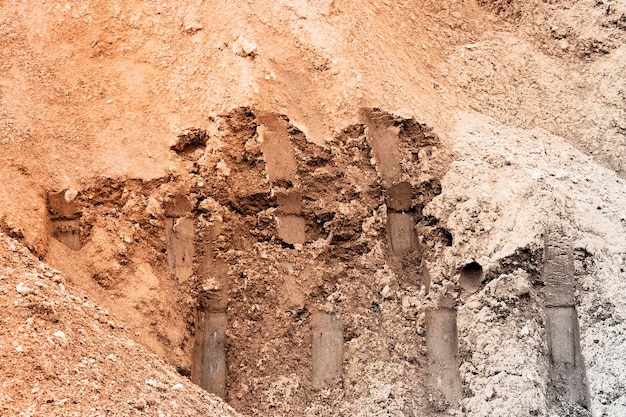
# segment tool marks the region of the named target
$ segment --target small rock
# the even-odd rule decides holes
[[[74,200],[77,196],[78,195],[78,191],[70,188],[71,189],[67,189],[64,195],[64,200],[65,198],[66,202],[70,202]]]
[[[187,23],[185,26],[185,31],[188,33],[192,34],[199,31],[203,29],[203,25],[200,24],[196,22],[190,22],[192,23]]]
[[[523,336],[528,336],[530,333],[530,329],[529,331],[528,325],[524,325],[520,330],[520,335]]]
[[[180,383],[178,383],[174,385],[170,388],[173,390],[181,390],[183,387],[184,386]]]
[[[241,36],[240,35],[233,44],[232,48],[234,53],[239,56],[246,57],[253,57],[256,55],[257,45],[253,41],[246,39]]]
[[[144,410],[147,406],[147,404],[146,400],[142,399],[140,399],[135,403],[134,408],[138,410]]]
[[[60,338],[64,338],[62,339],[66,338],[66,336],[64,332],[60,330],[58,331],[53,334],[54,336]]]
[[[486,399],[492,399],[495,394],[495,392],[492,386],[490,385],[488,385],[485,389],[485,395]]]
[[[554,175],[557,180],[564,180],[568,178],[568,174],[566,172],[562,171],[556,171],[558,172]]]
[[[19,282],[16,287],[16,291],[21,294],[26,295],[32,293],[32,289],[28,288],[23,282]]]
[[[383,289],[381,291],[381,296],[385,299],[391,298],[391,291],[389,285],[385,285]]]

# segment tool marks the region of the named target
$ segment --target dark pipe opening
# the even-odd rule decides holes
[[[474,292],[479,289],[481,284],[484,277],[483,269],[481,265],[476,262],[472,262],[462,267],[460,274],[459,283],[461,287],[465,290],[470,292]]]

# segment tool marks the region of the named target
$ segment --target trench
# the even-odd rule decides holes
[[[164,203],[166,247],[171,276],[178,285],[183,285],[196,272],[203,282],[210,282],[214,285],[205,285],[200,294],[195,319],[196,332],[191,364],[191,380],[205,390],[225,399],[227,394],[226,388],[227,378],[226,347],[227,343],[226,332],[228,325],[227,310],[227,290],[226,269],[220,261],[213,258],[215,242],[220,232],[220,224],[200,233],[196,233],[195,218],[189,199],[183,193],[170,196]],[[198,269],[194,271],[194,258],[196,254],[196,244],[201,262]]]
[[[222,224],[218,222],[201,233],[196,233],[195,242],[197,246],[195,253],[196,258],[200,260],[195,272],[202,282],[195,319],[195,341],[192,354],[191,375],[191,380],[204,389],[222,398],[227,400],[227,391],[228,365],[226,360],[228,319],[227,315],[229,282],[227,265],[221,260],[215,257],[216,251],[216,241],[220,236]]]
[[[363,110],[362,114],[366,127],[366,138],[376,161],[380,178],[386,195],[385,202],[387,206],[387,227],[391,250],[394,256],[401,258],[406,256],[410,253],[419,249],[419,244],[415,228],[415,221],[411,213],[413,189],[407,181],[403,181],[402,162],[402,154],[399,148],[399,128],[393,124],[393,120],[388,114],[379,114],[372,110]]]
[[[195,346],[194,356],[192,364],[192,381],[207,391],[212,393],[226,400],[226,380],[227,376],[226,357],[226,331],[228,326],[228,322],[226,312],[215,311],[205,306],[198,311],[197,318],[197,332]]]
[[[195,256],[201,261],[197,273],[202,282],[212,282],[201,295],[196,320],[196,336],[192,364],[192,380],[206,390],[226,399],[228,395],[227,386],[228,374],[226,331],[228,327],[227,307],[229,282],[227,265],[215,255],[220,251],[215,241],[219,238],[222,225],[218,223],[202,232],[195,240],[200,245]],[[265,173],[278,205],[274,216],[277,239],[290,247],[306,242],[305,220],[302,214],[302,202],[295,155],[289,136],[289,122],[282,116],[272,113],[262,113],[257,116],[259,123],[256,129],[265,166]],[[342,375],[342,347],[343,341],[341,319],[337,313],[323,313],[318,311],[312,314],[313,335],[311,364],[313,387],[320,388],[335,384]],[[191,252],[185,246],[185,227],[176,235],[168,222],[168,242],[173,243],[169,262],[177,273],[183,254]]]
[[[587,383],[585,366],[580,343],[580,334],[578,317],[576,308],[574,266],[573,252],[570,243],[557,228],[549,228],[545,234],[545,244],[544,251],[545,263],[543,272],[545,285],[544,292],[547,340],[549,353],[549,376],[551,384],[549,400],[553,408],[560,408],[564,411],[568,410],[571,405],[581,407],[585,410],[590,411],[590,395]]]

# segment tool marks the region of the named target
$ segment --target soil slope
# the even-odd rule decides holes
[[[65,289],[67,282],[58,272],[38,260],[22,245],[3,234],[0,243],[0,306],[2,310],[2,326],[0,330],[0,357],[3,363],[0,378],[0,411],[2,415],[55,416],[157,415],[162,416],[218,415],[225,416],[238,415],[234,410],[190,382],[156,356],[137,344],[125,326],[92,301],[81,291]]]

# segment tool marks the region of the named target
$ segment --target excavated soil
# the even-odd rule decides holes
[[[308,1],[238,1],[122,2],[71,0],[63,3],[10,0],[0,7],[0,415],[105,415],[440,416],[617,416],[626,414],[626,278],[626,46],[626,3],[622,1]]]

